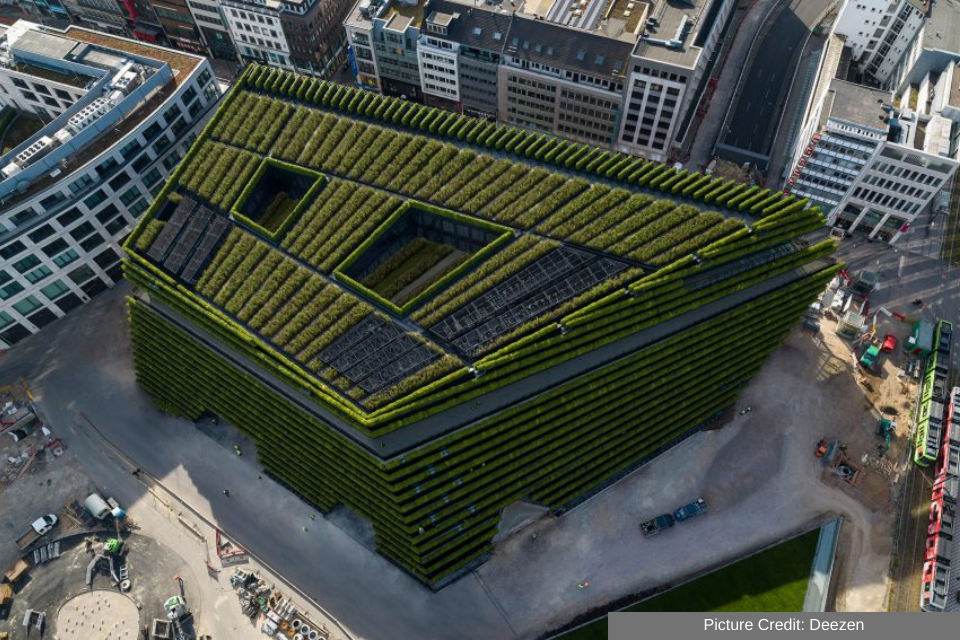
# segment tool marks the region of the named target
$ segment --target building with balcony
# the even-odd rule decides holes
[[[12,26],[0,28],[0,103],[39,114],[48,124],[0,159],[0,348],[6,348],[67,313],[120,280],[120,244],[181,159],[189,143],[220,94],[207,59],[74,27],[62,32],[20,20]]]

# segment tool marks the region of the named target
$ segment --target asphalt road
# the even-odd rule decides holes
[[[726,119],[726,127],[722,133],[718,147],[725,148],[720,155],[739,162],[769,157],[776,137],[782,114],[794,79],[799,56],[809,34],[824,13],[837,0],[792,0],[788,5],[775,9],[769,18],[751,55]],[[738,155],[737,149],[745,153]]]
[[[790,7],[785,7],[773,19],[768,30],[757,47],[750,67],[745,78],[726,132],[722,139],[723,144],[765,156],[769,154],[779,120],[780,109],[793,77],[792,59],[803,43],[809,31],[806,26]]]

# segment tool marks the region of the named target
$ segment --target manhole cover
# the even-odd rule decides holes
[[[98,590],[76,596],[63,605],[59,611],[57,619],[57,637],[63,640],[71,639],[88,640],[95,638],[99,640],[127,640],[138,637],[140,629],[139,612],[134,602],[124,595],[111,591]]]

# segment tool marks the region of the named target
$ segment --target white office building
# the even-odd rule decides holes
[[[8,28],[0,26],[0,87],[17,89],[0,94],[0,104],[38,114],[48,124],[0,158],[0,349],[6,349],[116,283],[121,277],[120,244],[183,156],[220,94],[210,64],[205,58],[73,27],[61,32],[21,20]]]
[[[950,188],[958,165],[955,155],[940,152],[949,148],[949,127],[930,126],[931,118],[922,118],[914,111],[899,108],[893,93],[834,79],[815,108],[801,137],[804,146],[798,148],[793,160],[793,171],[786,184],[786,191],[799,197],[808,198],[827,213],[829,223],[840,228],[893,244],[909,230],[919,215],[942,200],[941,192]]]
[[[851,50],[854,62],[866,81],[881,87],[893,88],[898,82],[910,50],[924,24],[925,0],[846,0],[835,25],[835,32],[844,37],[846,44]]]
[[[246,2],[238,0],[223,0],[223,12],[240,55],[246,60],[259,61],[291,71],[295,70],[290,54],[290,46],[284,33],[280,16],[283,4],[277,0],[266,0],[262,2]]]
[[[619,150],[658,161],[666,161],[682,136],[681,127],[702,95],[711,58],[727,20],[737,4],[735,0],[692,0],[682,3],[641,3],[631,11],[646,11],[642,19],[643,31],[632,54],[617,144]]]

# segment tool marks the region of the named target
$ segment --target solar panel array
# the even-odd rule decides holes
[[[319,361],[335,369],[367,393],[374,393],[405,378],[426,366],[440,356],[422,342],[406,333],[395,324],[372,314],[360,321],[324,350],[318,357]]]
[[[204,206],[197,210],[197,203],[189,198],[183,198],[149,249],[147,255],[169,272],[180,277],[191,286],[196,283],[204,266],[214,253],[220,242],[230,227],[230,222],[225,218],[217,215],[210,209]]]
[[[205,230],[200,243],[186,267],[181,274],[181,278],[188,284],[192,286],[198,281],[203,268],[230,227],[229,221],[225,218],[216,215],[211,223]]]
[[[431,331],[464,353],[474,355],[486,344],[510,330],[558,306],[627,268],[627,263],[569,247],[562,247],[545,255],[506,280],[496,285],[431,327]]]
[[[176,207],[171,217],[152,244],[147,254],[152,259],[160,263],[164,256],[180,232],[184,224],[188,221],[190,213],[196,208],[197,204],[192,198],[184,197]]]
[[[213,212],[206,208],[202,208],[196,214],[192,215],[189,221],[173,245],[169,253],[163,262],[163,267],[173,274],[179,274],[200,238],[204,230],[213,217]]]

